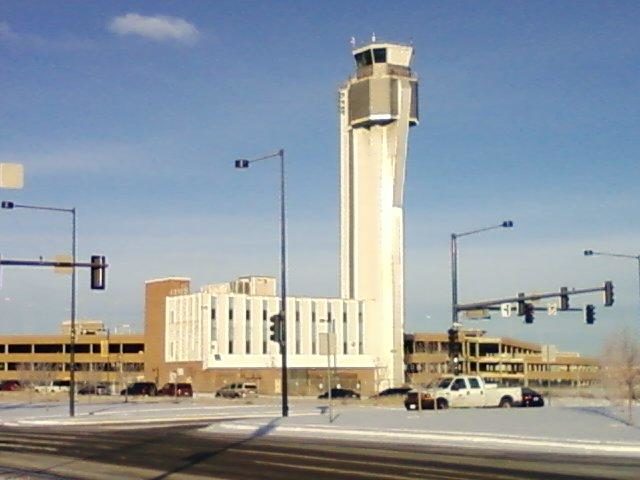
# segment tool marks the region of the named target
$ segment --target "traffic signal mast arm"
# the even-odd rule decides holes
[[[27,266],[46,267],[69,268],[75,267],[104,268],[108,267],[110,265],[106,264],[86,262],[53,261],[39,260],[8,260],[0,259],[0,265],[5,266]]]
[[[83,267],[91,269],[91,289],[96,290],[104,290],[106,286],[106,268],[110,265],[107,265],[105,256],[93,255],[90,262],[54,261],[50,261],[42,259],[34,260],[13,260],[0,258],[0,267],[5,266],[51,267],[60,268],[72,268]],[[1,276],[1,267],[0,274]]]
[[[538,300],[548,298],[554,298],[564,296],[568,296],[580,294],[599,292],[605,292],[609,289],[612,293],[613,285],[611,282],[605,282],[604,287],[599,287],[583,289],[574,289],[570,291],[565,291],[537,294],[532,294],[528,295],[511,297],[502,299],[497,299],[465,304],[459,304],[455,306],[458,311],[474,310],[479,309],[487,309],[493,306],[498,306],[504,303],[514,303]]]

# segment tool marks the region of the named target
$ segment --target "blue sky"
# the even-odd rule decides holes
[[[126,323],[142,329],[144,279],[177,275],[191,277],[195,287],[245,274],[278,274],[278,173],[276,161],[242,172],[232,169],[232,159],[287,149],[289,224],[289,285],[292,295],[338,295],[338,152],[337,89],[353,70],[349,40],[368,41],[374,31],[378,39],[414,43],[414,69],[420,78],[421,125],[411,130],[406,187],[406,298],[408,331],[446,330],[450,316],[449,235],[512,219],[516,227],[460,239],[460,299],[464,302],[567,287],[587,288],[612,279],[616,286],[616,306],[604,309],[599,295],[574,297],[572,305],[597,304],[597,325],[586,327],[579,313],[550,317],[539,313],[533,326],[515,318],[476,323],[493,334],[555,342],[563,349],[597,354],[607,333],[639,322],[638,273],[634,260],[582,257],[583,248],[639,255],[640,101],[640,5],[636,2],[477,2],[379,1],[277,2],[219,1],[57,2],[8,0],[0,3],[0,162],[22,162],[27,172],[23,191],[2,190],[2,198],[24,203],[78,208],[80,259],[97,252],[108,256],[108,291],[90,292],[87,272],[79,272],[79,317],[101,319],[111,326]],[[68,278],[38,269],[4,268],[0,296],[0,330],[4,333],[54,332],[68,315]],[[69,249],[68,216],[23,211],[0,211],[0,255],[6,258],[52,257]]]

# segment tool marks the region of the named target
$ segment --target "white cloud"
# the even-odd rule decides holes
[[[174,40],[180,42],[190,44],[194,43],[197,39],[199,35],[198,29],[190,23],[180,18],[175,17],[158,15],[154,16],[145,16],[134,13],[130,13],[114,18],[108,25],[109,30],[114,33],[120,35],[138,35],[156,41]]]

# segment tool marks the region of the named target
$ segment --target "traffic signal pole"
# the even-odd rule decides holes
[[[69,408],[71,418],[75,416],[75,351],[76,329],[76,268],[83,267],[91,269],[91,289],[104,290],[107,264],[104,256],[92,256],[89,263],[76,261],[76,233],[75,210],[73,208],[73,230],[72,261],[47,261],[42,259],[36,260],[20,260],[2,259],[0,256],[0,287],[1,285],[1,266],[8,266],[49,267],[60,268],[70,268],[72,273],[70,338],[69,351],[70,373]]]

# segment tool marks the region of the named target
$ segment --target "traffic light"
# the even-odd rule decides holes
[[[13,209],[14,207],[14,202],[10,201],[2,201],[1,204],[0,203],[2,209]]]
[[[280,343],[282,339],[281,318],[279,314],[277,314],[270,317],[270,329],[271,333],[270,336],[270,340],[274,342]]]
[[[91,289],[96,290],[104,290],[106,286],[106,257],[98,255],[91,255]]]
[[[455,358],[459,355],[460,351],[459,335],[459,331],[455,328],[451,327],[448,331],[449,349],[449,354],[451,358]]]
[[[518,302],[518,306],[517,315],[519,316],[523,316],[525,313],[525,304],[524,300],[519,300]],[[525,294],[523,293],[518,293],[518,297],[521,298],[525,297]]]
[[[585,323],[590,325],[594,324],[595,320],[595,306],[591,304],[587,304],[585,307],[584,312]]]
[[[564,311],[569,310],[570,306],[569,305],[569,301],[568,288],[566,287],[561,287],[560,292],[560,303],[559,310]]]
[[[525,303],[524,310],[525,323],[528,324],[532,324],[534,320],[534,316],[535,308],[533,304],[529,303]]]
[[[452,359],[453,367],[452,369],[454,374],[457,375],[461,373],[462,373],[462,364],[458,355],[456,354]]]
[[[608,307],[613,305],[614,303],[614,298],[613,283],[610,281],[606,281],[604,285],[604,306]]]

